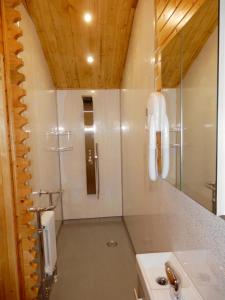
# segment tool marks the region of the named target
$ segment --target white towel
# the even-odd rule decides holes
[[[53,211],[47,211],[42,214],[41,219],[42,226],[44,226],[43,233],[44,250],[45,264],[45,270],[46,274],[51,275],[53,274],[56,265],[57,257],[56,243],[55,222],[55,215]]]
[[[150,121],[150,119],[153,115],[155,119],[156,132],[164,130],[163,129],[163,125],[164,117],[166,114],[166,103],[165,98],[163,94],[159,92],[154,92],[150,94],[150,95],[147,106],[148,110],[148,121]]]
[[[169,123],[166,111],[166,103],[165,98],[163,94],[158,92],[150,93],[150,95],[147,106],[148,114],[149,141],[149,176],[151,181],[156,181],[159,175],[158,173],[157,158],[156,151],[157,145],[156,136],[157,132],[161,132],[162,159],[163,164],[162,167],[162,171],[161,178],[165,179],[168,175],[169,169]]]

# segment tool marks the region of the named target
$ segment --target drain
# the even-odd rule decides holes
[[[114,241],[115,240],[111,240],[109,241],[105,244],[109,247],[113,248],[118,246],[118,242]]]
[[[158,277],[156,280],[156,281],[159,285],[164,286],[168,285],[168,281],[166,277]]]

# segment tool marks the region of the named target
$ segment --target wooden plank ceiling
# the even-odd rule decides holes
[[[188,22],[195,14],[203,4],[204,4],[205,0],[156,0],[157,27],[158,43],[158,47],[164,48],[168,43]],[[216,0],[211,0],[212,3]]]
[[[126,57],[133,20],[135,10],[138,0],[53,0],[49,1],[43,0],[25,0],[29,12],[36,26],[55,86],[60,89],[101,88],[119,88],[121,80]],[[86,24],[83,20],[83,16],[85,12],[91,12],[93,15],[93,20],[90,24]],[[86,59],[87,55],[93,55],[96,61],[91,65],[87,64]]]
[[[156,25],[158,48],[157,50],[160,55],[160,64],[161,86],[165,88],[171,88],[175,87],[180,83],[181,77],[181,61],[182,63],[182,75],[184,76],[208,39],[218,22],[218,0],[156,0],[156,5],[157,21]]]

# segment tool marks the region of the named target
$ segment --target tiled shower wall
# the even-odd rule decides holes
[[[199,205],[190,198],[165,181],[159,181],[153,184],[148,180],[147,163],[147,132],[145,128],[145,111],[149,94],[153,89],[154,23],[154,0],[139,0],[135,16],[123,80],[123,89],[121,93],[122,133],[122,162],[123,184],[123,212],[125,221],[134,246],[137,253],[163,251],[174,251],[205,300],[215,299],[220,300],[225,300],[225,222]]]
[[[23,31],[23,37],[20,39],[24,46],[24,50],[21,55],[24,62],[24,68],[23,72],[26,78],[24,85],[27,94],[25,101],[28,107],[28,115],[29,125],[26,129],[30,134],[29,144],[31,148],[30,156],[31,162],[31,170],[32,178],[31,183],[33,191],[44,190],[60,190],[60,184],[59,157],[58,152],[51,151],[51,147],[56,148],[58,147],[58,137],[49,133],[57,129],[57,112],[56,91],[54,87],[45,57],[35,28],[33,23],[25,8],[21,5],[19,8],[22,16],[22,21],[19,23]],[[34,205],[42,207],[50,206],[47,195],[42,197],[32,197],[35,200]],[[56,211],[56,224],[58,229],[62,219],[61,201],[59,199]]]
[[[122,216],[121,167],[120,121],[120,103],[119,90],[60,90],[57,92],[58,98],[58,106],[59,128],[63,131],[70,132],[70,136],[64,136],[60,137],[60,147],[71,147],[71,151],[61,151],[60,156],[62,178],[62,186],[64,190],[63,205],[63,211],[64,219],[72,219],[93,218],[117,216]],[[84,117],[82,96],[91,96],[93,99],[93,108],[94,124],[93,128],[94,142],[98,143],[99,153],[99,168],[100,186],[99,199],[96,194],[91,195],[87,195],[85,145],[85,138]]]

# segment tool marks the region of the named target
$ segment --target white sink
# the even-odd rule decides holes
[[[136,255],[138,268],[138,272],[141,280],[142,285],[147,295],[150,300],[171,300],[169,289],[169,284],[164,286],[158,284],[156,280],[160,277],[166,277],[165,266],[165,262],[170,262],[170,264],[179,276],[181,280],[181,300],[202,300],[202,298],[196,289],[173,253],[169,252],[164,253],[158,253],[140,254]]]

